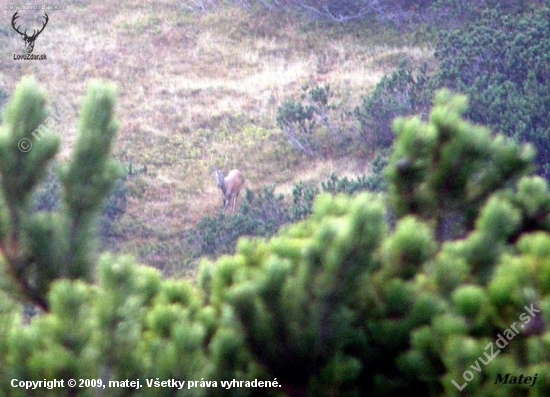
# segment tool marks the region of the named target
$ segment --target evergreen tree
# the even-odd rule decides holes
[[[42,176],[34,172],[54,156],[59,142],[52,136],[43,149],[19,153],[16,142],[29,135],[46,117],[43,94],[34,87],[35,82],[26,79],[19,85],[5,115],[0,136],[0,170],[2,177],[2,298],[0,309],[0,394],[8,396],[175,396],[335,396],[459,395],[540,396],[550,393],[550,339],[547,327],[550,316],[550,192],[546,181],[532,174],[534,150],[507,141],[465,121],[466,99],[440,92],[428,122],[415,118],[396,121],[396,143],[387,171],[389,193],[363,193],[354,197],[319,195],[311,216],[268,239],[240,239],[236,255],[204,262],[197,286],[184,281],[162,279],[157,270],[137,266],[131,257],[94,256],[92,236],[102,202],[119,171],[108,155],[115,130],[113,88],[97,83],[91,85],[82,113],[80,135],[73,158],[61,171],[66,204],[51,219],[31,211],[32,188]],[[25,325],[16,298],[26,298],[45,310]],[[23,382],[64,379],[63,388],[26,390]],[[68,379],[88,379],[89,383],[69,388]],[[531,386],[518,383],[521,376],[530,380]],[[388,221],[390,212],[398,216],[394,224]],[[269,383],[254,388],[254,380]]]

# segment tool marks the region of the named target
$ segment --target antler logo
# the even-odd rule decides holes
[[[16,24],[16,19],[19,18],[18,11],[12,16],[12,21],[11,23],[14,30],[19,33],[25,42],[25,46],[27,54],[31,54],[33,52],[34,46],[35,41],[39,34],[43,31],[47,24],[49,19],[48,15],[45,12],[45,21],[43,24],[42,28],[37,31],[33,28],[33,33],[31,36],[27,35],[27,29],[25,32],[21,32]]]

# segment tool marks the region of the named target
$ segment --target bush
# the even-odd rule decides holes
[[[438,29],[442,28],[445,30],[461,28],[470,23],[474,23],[480,19],[486,10],[498,9],[503,13],[511,15],[517,15],[525,12],[529,7],[529,3],[534,3],[527,0],[509,0],[505,2],[498,0],[470,0],[466,1],[454,0],[437,0],[432,3],[423,21]]]
[[[311,86],[307,84],[302,87],[302,92],[299,100],[291,99],[285,100],[282,105],[278,107],[277,118],[277,124],[291,145],[309,156],[317,156],[335,158],[350,156],[360,156],[367,154],[368,150],[363,150],[365,145],[356,146],[357,130],[354,126],[345,125],[345,122],[353,112],[349,112],[336,106],[333,102],[333,93],[328,84],[320,86]]]
[[[234,252],[237,240],[242,236],[256,236],[269,237],[278,231],[280,227],[290,221],[289,211],[282,195],[275,195],[273,187],[265,187],[258,194],[246,188],[244,200],[237,213],[225,216],[221,214],[215,217],[206,217],[200,220],[196,227],[187,237],[188,244],[194,249],[193,256],[198,257],[205,255],[213,257]]]
[[[470,106],[466,116],[471,121],[488,126],[519,142],[529,142],[536,146],[538,151],[537,163],[540,175],[550,179],[550,125],[547,115],[550,111],[550,25],[550,8],[532,8],[530,12],[515,14],[498,8],[483,12],[480,17],[457,30],[440,31],[435,56],[440,65],[435,73],[427,75],[425,67],[415,71],[404,63],[392,74],[382,79],[371,95],[365,97],[362,104],[356,109],[355,113],[361,126],[363,141],[374,148],[387,147],[392,144],[391,121],[397,116],[414,114],[427,115],[429,99],[442,87],[448,87],[456,92],[465,93],[470,99]]]
[[[369,193],[355,197],[322,195],[317,198],[312,216],[268,241],[241,240],[236,256],[205,266],[200,285],[221,317],[234,312],[245,341],[236,336],[231,340],[283,384],[283,395],[329,395],[395,396],[407,393],[435,396],[459,395],[462,390],[471,395],[540,395],[550,391],[548,355],[537,353],[548,336],[549,287],[545,274],[550,251],[546,247],[550,240],[550,191],[543,179],[528,176],[533,153],[461,119],[467,108],[465,99],[440,92],[428,124],[418,118],[396,122],[396,146],[388,167],[390,197],[398,217],[394,230],[387,226],[385,201]],[[438,215],[459,208],[476,218],[460,237],[451,236],[444,245]],[[498,373],[538,375],[540,380],[532,387],[496,384]],[[483,356],[484,350],[500,336],[507,344],[495,358]],[[447,167],[462,171],[455,178]],[[516,333],[507,327],[523,325]]]
[[[208,256],[213,257],[234,252],[239,238],[243,236],[255,236],[269,238],[279,231],[282,226],[294,222],[305,219],[311,215],[313,208],[313,204],[321,190],[314,185],[301,182],[293,187],[292,198],[292,204],[287,203],[283,195],[274,194],[275,186],[265,187],[258,193],[247,189],[243,202],[237,213],[225,216],[221,214],[215,217],[206,217],[200,220],[196,227],[186,236],[187,243],[193,250],[192,257]],[[354,194],[363,191],[381,191],[385,189],[383,170],[387,163],[387,159],[379,156],[373,161],[373,176],[359,177],[354,180],[346,178],[340,178],[334,174],[327,181],[322,183],[322,191],[334,194],[343,193]]]
[[[332,121],[332,112],[337,108],[330,102],[332,95],[329,84],[310,88],[309,85],[302,86],[302,93],[300,99],[306,103],[297,102],[292,99],[287,99],[282,105],[278,107],[277,118],[277,123],[291,144],[296,148],[308,155],[312,156],[319,153],[322,149],[326,149],[329,145],[333,146],[336,138],[342,139],[339,129]]]
[[[64,202],[59,212],[37,216],[28,199],[58,149],[58,139],[48,135],[27,155],[17,149],[17,142],[45,120],[44,95],[33,80],[26,79],[16,88],[0,138],[0,248],[2,264],[0,282],[0,394],[17,397],[29,395],[28,384],[35,396],[94,396],[98,394],[136,396],[398,396],[406,394],[432,396],[457,395],[541,396],[550,394],[550,356],[547,352],[550,335],[550,188],[545,179],[532,175],[533,151],[466,121],[467,99],[440,92],[427,123],[418,118],[397,120],[395,148],[387,166],[388,194],[361,193],[355,196],[319,194],[311,216],[268,239],[240,239],[236,255],[204,262],[197,283],[162,278],[156,269],[137,266],[131,257],[94,254],[94,226],[98,220],[102,203],[121,170],[109,159],[110,143],[118,127],[113,119],[114,95],[112,88],[96,82],[91,86],[82,111],[81,128],[73,159],[61,170]],[[466,220],[461,236],[442,237],[440,224],[448,211],[463,212]],[[29,300],[44,312],[24,322],[16,302]],[[262,213],[278,219],[278,198],[266,193]],[[89,379],[89,387],[69,386],[68,379]],[[394,228],[387,223],[388,204],[398,216]],[[531,377],[531,385],[519,384],[520,377]],[[53,378],[65,383],[50,389]]]
[[[550,8],[535,8],[532,12],[516,15],[503,13],[498,9],[485,12],[480,20],[476,21],[460,30],[451,32],[442,32],[436,52],[436,57],[440,63],[440,71],[435,82],[435,87],[445,86],[468,95],[471,99],[471,105],[466,117],[477,123],[488,125],[497,130],[505,133],[519,142],[530,142],[536,145],[541,175],[550,177],[547,166],[550,161],[550,124],[547,116],[550,110]]]
[[[375,88],[374,92],[363,99],[362,104],[355,109],[355,114],[361,126],[361,138],[365,145],[373,150],[389,147],[393,143],[394,135],[391,129],[392,121],[397,117],[414,114],[427,114],[429,102],[427,98],[431,93],[428,89],[428,78],[424,68],[415,73],[404,60],[397,70],[388,76],[384,76]]]
[[[309,156],[313,156],[314,152],[311,141],[315,125],[314,114],[314,110],[312,106],[299,103],[292,100],[287,100],[278,108],[277,117],[277,123],[292,146],[301,151]]]
[[[99,227],[99,235],[103,240],[112,236],[112,232],[114,223],[123,216],[126,210],[127,196],[126,180],[128,176],[126,175],[119,180],[115,184],[107,199],[103,209]],[[62,186],[58,178],[54,173],[52,168],[43,182],[39,185],[34,193],[34,199],[36,211],[54,212],[59,210],[62,202]]]
[[[359,177],[354,180],[350,180],[346,177],[340,178],[335,174],[331,175],[328,181],[322,183],[322,188],[324,192],[333,194],[344,193],[350,195],[366,191],[377,192],[386,191],[386,181],[384,177],[384,171],[388,161],[388,159],[379,155],[377,155],[372,163],[372,175]]]
[[[302,220],[305,219],[311,215],[315,199],[320,192],[319,188],[313,184],[309,183],[300,182],[294,186],[292,193],[293,199],[292,206],[290,209],[291,215],[291,219],[294,221]]]

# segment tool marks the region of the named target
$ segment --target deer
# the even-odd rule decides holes
[[[241,189],[245,181],[243,174],[237,169],[232,169],[224,178],[224,172],[216,168],[214,168],[216,173],[217,181],[217,187],[221,189],[222,194],[223,198],[223,213],[225,213],[229,205],[232,203],[232,211],[234,214],[237,199],[239,195]]]
[[[19,33],[25,42],[26,52],[30,55],[33,51],[34,47],[34,43],[36,39],[44,29],[48,23],[49,18],[46,12],[44,16],[45,21],[43,24],[42,28],[37,31],[36,29],[33,29],[33,32],[31,36],[27,35],[27,29],[23,32],[20,31],[18,26],[16,26],[16,21],[19,16],[17,11],[12,18],[11,24],[14,30]]]

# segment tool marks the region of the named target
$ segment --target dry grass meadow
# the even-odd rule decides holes
[[[49,24],[36,41],[34,54],[47,54],[47,61],[14,61],[13,54],[23,53],[23,41],[9,26],[14,10],[0,9],[2,21],[0,28],[0,87],[11,93],[22,75],[34,75],[54,103],[62,99],[78,109],[90,78],[112,81],[118,88],[118,118],[122,121],[114,156],[121,162],[139,169],[146,166],[147,171],[131,177],[128,182],[129,198],[127,211],[117,226],[118,239],[113,249],[136,255],[142,263],[160,268],[168,274],[191,275],[194,269],[185,267],[185,245],[182,232],[196,224],[202,217],[215,214],[220,210],[221,198],[211,171],[212,166],[238,167],[245,175],[248,189],[275,184],[283,191],[299,180],[324,180],[331,172],[351,176],[365,173],[365,160],[360,158],[327,158],[312,160],[297,153],[285,140],[276,123],[277,108],[286,98],[297,97],[303,84],[319,85],[328,83],[335,95],[333,101],[339,108],[352,110],[385,74],[394,69],[403,57],[418,63],[432,58],[430,47],[415,43],[413,38],[380,26],[332,26],[298,19],[294,16],[261,12],[249,14],[238,8],[227,8],[211,14],[188,13],[176,2],[158,0],[147,3],[125,0],[89,5],[80,1],[65,2],[67,9],[49,12]],[[78,114],[69,114],[57,127],[63,138],[62,158],[69,155],[74,139]],[[41,11],[21,11],[21,23],[40,26]]]

